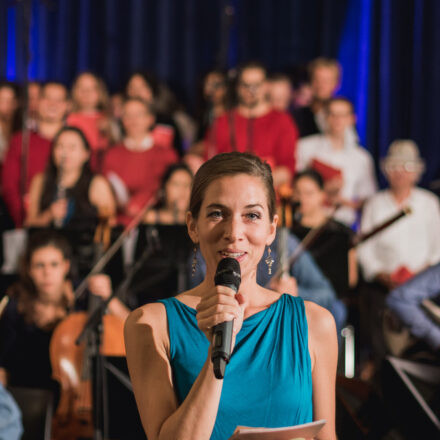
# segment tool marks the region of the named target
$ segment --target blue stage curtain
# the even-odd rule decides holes
[[[380,158],[385,156],[391,141],[400,138],[411,138],[418,143],[422,155],[427,162],[427,169],[422,179],[422,185],[429,187],[429,183],[440,177],[440,132],[438,126],[440,115],[438,103],[440,99],[440,2],[433,0],[351,0],[339,51],[339,58],[345,71],[341,92],[349,97],[355,103],[358,115],[358,126],[361,139],[366,147],[371,151],[378,165]],[[385,179],[378,170],[381,186],[386,185]]]

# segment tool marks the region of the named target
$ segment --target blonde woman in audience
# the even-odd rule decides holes
[[[177,161],[177,155],[174,149],[160,136],[153,129],[155,117],[149,104],[139,98],[131,98],[124,102],[122,120],[125,136],[123,142],[113,147],[107,153],[104,161],[103,172],[111,183],[117,199],[119,212],[118,220],[122,223],[127,223],[153,198],[160,186],[162,176],[169,165]]]
[[[93,171],[99,171],[101,165],[103,152],[107,149],[112,138],[111,123],[108,113],[109,98],[105,84],[102,79],[90,72],[83,72],[75,78],[72,88],[72,111],[67,118],[67,124],[81,129],[88,141],[91,148],[91,167]]]
[[[109,184],[104,177],[92,173],[89,166],[90,152],[90,147],[83,133],[78,128],[66,126],[60,130],[53,142],[50,161],[45,172],[36,176],[31,183],[29,198],[29,209],[26,220],[26,226],[42,227],[51,225],[60,226],[88,226],[95,223],[98,216],[114,217],[116,207],[114,197]]]

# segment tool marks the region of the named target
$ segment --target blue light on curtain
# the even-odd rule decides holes
[[[348,11],[339,49],[338,58],[343,70],[343,77],[339,94],[343,95],[350,99],[354,104],[357,117],[357,129],[362,145],[369,149],[367,138],[367,126],[369,80],[370,74],[369,67],[371,46],[372,8],[372,4],[371,0],[351,0],[348,7]]]
[[[7,59],[6,78],[11,81],[16,79],[16,11],[15,7],[9,7],[7,10]]]

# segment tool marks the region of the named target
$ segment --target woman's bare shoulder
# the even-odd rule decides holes
[[[320,337],[330,334],[330,337],[333,331],[336,335],[336,328],[334,319],[332,314],[328,310],[321,306],[317,304],[310,301],[304,301],[308,327],[309,331],[313,336]]]
[[[126,321],[125,326],[130,328],[141,324],[159,327],[166,322],[166,311],[165,306],[161,303],[149,303],[138,308],[132,311],[129,315]]]

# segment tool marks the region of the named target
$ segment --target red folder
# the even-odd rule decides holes
[[[315,158],[315,159],[312,160],[311,164],[311,168],[312,168],[320,174],[324,180],[325,181],[332,180],[336,178],[342,179],[342,171],[339,169],[329,165]]]
[[[394,271],[391,275],[391,281],[396,284],[398,285],[402,284],[406,282],[414,276],[414,274],[405,266],[400,266],[399,268]]]

